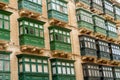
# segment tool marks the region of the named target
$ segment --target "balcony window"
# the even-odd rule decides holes
[[[120,20],[120,7],[119,7],[115,5],[114,8],[115,16],[115,20]]]
[[[111,44],[112,56],[113,60],[120,60],[120,46],[112,44]]]
[[[96,56],[96,46],[95,39],[87,36],[81,36],[79,37],[80,43],[81,56],[82,55],[87,55]]]
[[[83,75],[85,80],[92,80],[90,79],[95,80],[100,80],[101,74],[100,76],[100,71],[98,70],[100,70],[98,65],[90,64],[83,64]]]
[[[49,27],[50,40],[51,50],[61,50],[67,52],[71,52],[71,45],[70,34],[70,30],[65,28],[57,27],[51,26],[53,27]],[[55,44],[55,45],[53,44],[54,42]],[[54,45],[54,47],[52,46]],[[58,47],[58,45],[59,45],[59,46]]]
[[[19,10],[23,10],[21,9],[32,11],[38,13],[42,13],[42,0],[18,0],[18,6]]]
[[[106,24],[108,31],[107,33],[108,37],[115,38],[119,37],[118,36],[116,26],[114,23],[110,22],[106,22]]]
[[[67,2],[64,0],[60,1],[62,0],[48,0],[48,14],[49,12],[48,16],[49,18],[53,18],[57,19],[61,21],[68,22],[68,13]]]
[[[120,78],[120,68],[116,67],[112,70],[114,71],[115,79],[115,80],[119,80]]]
[[[62,79],[64,77],[69,78],[67,79],[74,78],[73,80],[75,80],[75,74],[74,65],[74,61],[70,60],[66,60],[62,59],[64,60],[60,59],[52,59],[51,62],[52,66],[51,64],[52,68],[52,74],[53,80],[57,79],[56,80],[59,78]]]
[[[4,80],[2,79],[6,80],[10,80],[10,54],[6,52],[0,52],[0,80]]]
[[[78,25],[79,28],[83,27],[93,31],[94,30],[93,25],[92,13],[91,13],[88,11],[81,8],[80,8],[76,10],[77,21]]]
[[[43,26],[44,22],[29,18],[23,17],[24,18],[20,18],[18,19],[19,23],[19,27],[20,41],[21,46],[22,45],[26,44],[27,45],[37,46],[40,47],[44,47],[44,27]]]
[[[103,76],[102,74],[103,79],[105,79],[110,80],[108,79],[113,80],[113,74],[112,69],[113,68],[109,67],[102,66],[102,68],[101,66],[102,72]]]
[[[114,13],[113,4],[107,0],[104,0],[104,8],[105,14],[107,14],[113,17],[114,17]]]
[[[18,64],[19,76],[23,76],[26,75],[28,76],[23,77],[22,80],[26,79],[28,77],[33,79],[36,75],[38,80],[39,78],[41,80],[41,78],[48,78],[45,80],[49,80],[49,75],[48,64],[48,60],[47,59],[49,58],[45,57],[36,56],[32,55],[22,54],[21,55],[17,55],[18,59]],[[42,75],[40,76],[38,77],[38,75]],[[29,73],[31,75],[28,75]],[[25,74],[22,74],[23,73]]]
[[[109,44],[106,42],[98,40],[97,43],[98,43],[97,48],[98,46],[98,54],[99,52],[98,57],[101,58],[110,59],[110,55]]]

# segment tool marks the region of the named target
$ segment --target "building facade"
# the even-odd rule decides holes
[[[0,0],[0,80],[120,80],[120,4],[114,0]]]

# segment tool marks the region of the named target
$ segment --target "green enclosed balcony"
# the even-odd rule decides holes
[[[107,36],[110,38],[117,39],[118,37],[117,31],[115,23],[114,23],[107,21],[106,23],[107,29],[108,27],[107,32]]]
[[[8,4],[9,2],[9,0],[0,0],[0,3]]]
[[[68,21],[68,14],[67,1],[65,0],[47,0],[48,10],[48,17],[49,19],[53,19],[63,22],[67,23]]]
[[[99,65],[94,64],[90,64],[84,63],[86,64],[82,64],[83,70],[83,72],[84,80],[101,80],[100,70]]]
[[[61,59],[53,58],[55,59],[51,59],[51,63],[52,73],[52,80],[76,80],[75,75],[74,65],[74,61],[73,60],[69,60]]]
[[[18,0],[18,6],[19,10],[25,10],[30,11],[36,13],[40,13],[41,15],[42,11],[42,0]]]
[[[0,51],[0,80],[10,80],[10,71],[11,73],[10,66],[10,52]]]
[[[91,0],[91,9],[93,12],[97,12],[97,14],[102,14],[103,12],[103,2],[102,1],[104,0]]]
[[[111,42],[110,47],[112,55],[111,57],[113,61],[115,61],[120,62],[120,46],[116,44],[112,44]]]
[[[106,42],[101,40],[97,40],[97,44],[98,52],[97,50],[98,54],[98,58],[100,59],[109,60],[112,58],[110,56],[109,43]]]
[[[104,13],[105,15],[109,15],[110,16],[114,19],[114,12],[113,3],[108,0],[103,0],[103,5]]]
[[[18,19],[19,23],[19,36],[20,40],[19,40],[21,47],[22,45],[33,46],[43,48],[44,48],[44,44],[45,46],[44,41],[44,27],[43,26],[44,22],[29,18],[23,17]]]
[[[50,26],[49,28],[50,42],[50,49],[52,50],[61,51],[68,52],[72,52],[71,46],[70,33],[71,30],[57,26]]]
[[[120,6],[114,5],[114,11],[115,15],[113,16],[115,16],[115,20],[118,22],[116,23],[120,22]]]
[[[92,13],[82,8],[80,8],[76,10],[77,21],[79,29],[80,28],[85,28],[89,30],[94,31],[93,19],[92,18]]]
[[[81,56],[83,56],[96,57],[97,59],[97,53],[96,46],[95,39],[91,37],[82,35],[83,36],[79,36],[79,40],[80,46]]]
[[[0,40],[4,41],[8,41],[6,42],[10,41],[10,16],[12,13],[7,11],[1,10],[0,11]]]
[[[94,26],[95,30],[96,33],[101,34],[105,36],[107,36],[107,28],[105,24],[105,19],[104,19],[101,17],[97,15],[93,15]]]
[[[17,55],[18,59],[18,70],[19,80],[27,80],[25,79],[30,80],[49,80],[49,76],[48,61],[48,57],[40,56],[31,55],[25,54],[19,54],[21,55]]]
[[[100,67],[101,69],[101,74],[102,72],[101,78],[102,76],[101,80],[114,80],[112,67],[106,66],[102,66]]]
[[[115,67],[113,68],[114,80],[120,80],[120,67]]]

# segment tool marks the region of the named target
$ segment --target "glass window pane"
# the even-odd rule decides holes
[[[9,61],[4,61],[4,67],[5,71],[10,71],[10,65]]]
[[[23,72],[23,68],[21,63],[19,68],[20,72]]]
[[[36,65],[34,64],[32,64],[32,72],[36,72]]]
[[[67,74],[70,74],[70,68],[67,68]]]
[[[62,67],[58,67],[58,74],[61,74],[62,73],[61,68]]]
[[[4,29],[9,29],[9,22],[8,21],[4,21]]]
[[[36,62],[36,59],[31,59],[31,62]]]
[[[51,68],[53,69],[53,74],[56,74],[56,67]]]
[[[25,58],[25,61],[29,62],[29,58]]]
[[[3,23],[1,19],[0,22],[0,28],[3,28]]]
[[[42,72],[42,65],[38,65],[38,72]]]
[[[5,20],[9,20],[9,16],[6,16],[5,14],[4,18]]]
[[[61,68],[63,69],[63,74],[66,74],[66,68],[65,67]]]
[[[71,74],[75,75],[74,74],[74,68],[71,68]]]
[[[26,72],[30,72],[30,64],[25,64],[25,70]]]
[[[44,66],[44,72],[47,73],[48,73],[48,68],[45,64]]]
[[[3,69],[3,61],[0,61],[0,71],[4,70]]]
[[[45,36],[42,34],[44,34],[42,29],[41,31],[40,29],[40,37],[41,37]]]

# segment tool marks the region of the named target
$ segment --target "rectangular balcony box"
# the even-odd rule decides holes
[[[80,28],[85,28],[89,30],[94,31],[93,19],[92,18],[92,13],[82,8],[78,8],[76,11],[77,21],[79,29]]]
[[[32,80],[30,79],[35,80],[49,80],[49,76],[48,61],[48,57],[43,56],[39,56],[26,54],[25,53],[23,54],[17,55],[18,61],[18,70],[19,74],[18,72],[19,78],[19,80],[26,80],[24,79]]]
[[[97,53],[96,46],[95,39],[91,37],[82,35],[83,36],[79,36],[79,42],[80,46],[81,56],[88,56],[97,57]]]
[[[31,0],[18,0],[18,9],[21,10],[26,10],[36,13],[40,13],[41,15],[42,11],[42,1],[41,0],[37,0],[34,2]]]
[[[103,59],[111,60],[109,47],[109,43],[105,41],[99,40],[97,40],[97,46],[98,52],[97,50],[98,54],[98,58]]]
[[[43,24],[44,26],[44,22],[29,18],[25,17],[20,18],[18,19],[19,23],[19,34],[20,32],[19,36],[20,40],[19,39],[20,42],[21,47],[23,45],[34,46],[42,48],[44,48],[45,43],[44,42],[44,29]]]
[[[107,36],[107,28],[105,24],[105,19],[97,15],[93,15],[93,19],[94,23],[95,32],[101,34],[105,36]]]
[[[91,0],[91,11],[92,9],[94,13],[95,10],[98,14],[102,14],[103,12],[103,0]]]
[[[8,41],[6,42],[10,41],[10,16],[12,13],[7,11],[1,10],[0,11],[0,40],[4,41]]]
[[[59,26],[50,26],[49,28],[50,42],[50,49],[53,50],[61,51],[68,52],[72,52],[71,44],[70,35],[70,31],[72,31],[66,28],[63,28]]]
[[[114,12],[113,3],[108,0],[103,0],[103,4],[104,14],[107,15],[108,15],[114,18]]]
[[[115,23],[114,23],[110,21],[106,21],[107,31],[107,35],[110,39],[111,38],[117,39],[118,37],[117,31]]]
[[[84,80],[101,80],[101,76],[99,71],[100,71],[99,65],[87,63],[84,63],[83,65],[82,63],[83,71]]]
[[[119,77],[120,73],[120,67],[115,67],[113,68],[114,80],[120,80],[120,75]]]
[[[102,66],[100,67],[101,69],[100,73],[101,72],[102,73],[101,80],[114,80],[113,71],[112,67],[106,66]]]
[[[110,43],[111,56],[111,59],[114,61],[120,62],[120,46],[117,44]]]
[[[117,23],[120,22],[120,6],[116,5],[114,5],[114,11],[115,15],[114,13],[115,19],[117,22]]]
[[[65,80],[69,79],[72,80],[76,80],[75,76],[74,63],[75,61],[74,60],[70,60],[62,59],[53,58],[52,60],[51,58],[51,64],[52,72],[52,76],[53,80]]]
[[[68,23],[68,12],[67,3],[69,3],[65,0],[56,0],[58,1],[54,0],[56,1],[51,0],[47,0],[47,2],[48,8],[47,6],[48,10],[48,18],[50,19],[59,20],[57,21]],[[57,9],[57,7],[58,7],[58,8]]]

